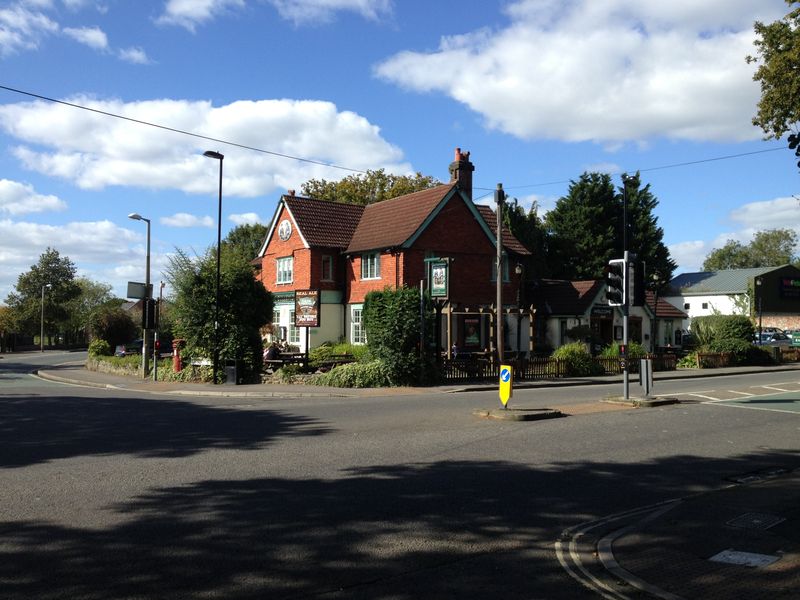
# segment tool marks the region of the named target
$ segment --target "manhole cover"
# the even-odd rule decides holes
[[[734,527],[752,529],[766,530],[784,521],[784,518],[768,514],[751,512],[739,516],[727,522],[726,524]]]
[[[728,549],[710,557],[709,561],[752,567],[765,567],[779,560],[778,556],[738,551],[732,549]]]

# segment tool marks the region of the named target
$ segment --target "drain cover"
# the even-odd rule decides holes
[[[736,565],[752,567],[765,567],[779,560],[778,556],[744,552],[730,549],[721,552],[711,557],[710,561]]]
[[[726,524],[734,527],[752,529],[766,530],[784,521],[785,518],[763,513],[750,512],[739,516],[727,522]]]

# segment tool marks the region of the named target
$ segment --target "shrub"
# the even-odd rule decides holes
[[[322,386],[356,388],[381,387],[393,385],[390,376],[390,370],[382,360],[373,360],[368,362],[359,362],[337,366],[327,373],[315,377],[310,383]]]
[[[753,324],[748,317],[741,315],[731,315],[722,317],[717,326],[716,335],[716,339],[732,339],[741,340],[749,344],[753,338],[755,331]]]
[[[594,362],[585,344],[578,342],[566,344],[557,349],[552,355],[553,358],[565,361],[566,365],[566,376],[581,376],[598,375],[603,373],[603,367]]]
[[[637,360],[645,358],[647,354],[647,352],[643,346],[636,342],[631,342],[628,344],[627,357],[631,360]],[[618,358],[620,355],[620,344],[614,341],[614,343],[604,348],[600,354],[601,358]]]
[[[726,353],[731,354],[731,365],[737,365],[746,364],[751,348],[753,348],[752,343],[740,339],[732,338],[726,338],[722,339],[717,339],[713,341],[706,347],[707,351],[715,353]]]
[[[309,355],[309,364],[313,367],[318,367],[326,361],[330,360],[331,356],[349,354],[353,356],[356,361],[369,360],[369,350],[367,346],[363,345],[354,345],[350,343],[344,342],[335,343],[328,341],[310,350]]]
[[[280,382],[289,384],[293,382],[296,377],[302,372],[302,366],[294,364],[289,364],[282,367],[275,372],[274,377],[276,379]]]
[[[89,356],[97,357],[98,356],[110,356],[113,354],[112,349],[109,343],[102,339],[95,339],[89,344],[88,351]]]

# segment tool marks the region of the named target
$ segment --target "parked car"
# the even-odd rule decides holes
[[[123,357],[127,355],[140,354],[142,353],[143,343],[143,339],[137,339],[125,344],[117,345],[115,349],[115,356]]]
[[[782,332],[774,332],[772,333],[762,333],[760,339],[760,345],[779,346],[791,346],[792,342],[791,338]]]

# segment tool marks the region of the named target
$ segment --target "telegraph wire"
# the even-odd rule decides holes
[[[53,98],[0,84],[0,89],[46,101],[134,123],[226,145],[282,158],[365,175],[366,171],[347,167],[335,164],[281,153],[200,134],[130,117]],[[670,164],[636,170],[641,173],[682,167],[772,152],[786,149],[781,147],[767,149]],[[571,183],[572,179],[561,180],[521,185],[504,186],[506,190],[542,187]],[[486,188],[474,186],[474,189],[492,192],[494,188]]]
[[[365,171],[325,162],[281,153],[212,137],[130,117],[61,100],[6,86],[0,84],[0,89],[53,103],[75,108],[118,119],[163,130],[193,137],[230,146],[297,161],[356,173],[365,174]]]

